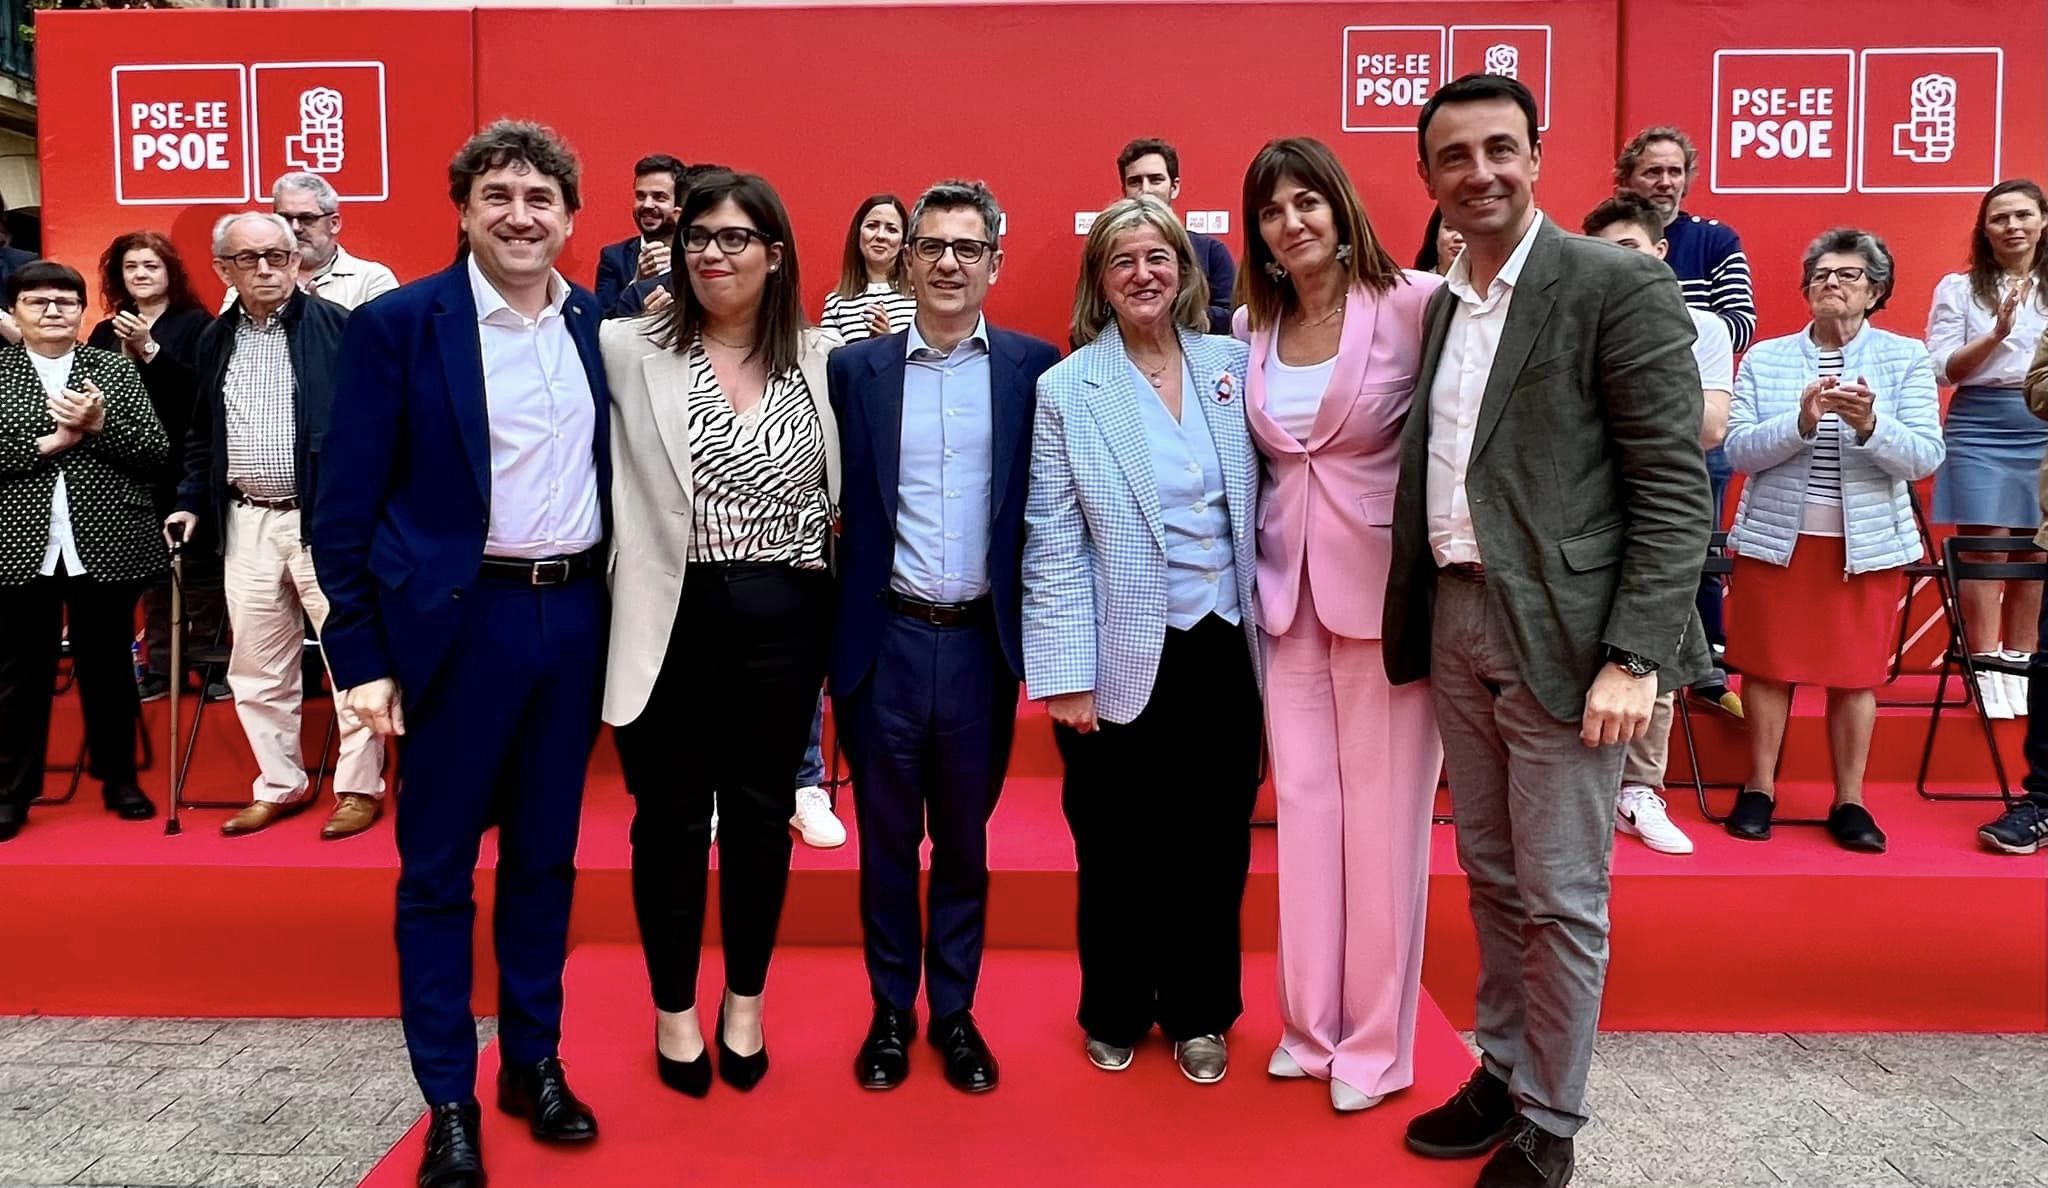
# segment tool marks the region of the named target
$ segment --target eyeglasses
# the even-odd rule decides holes
[[[1808,287],[1818,287],[1826,284],[1831,278],[1845,285],[1855,283],[1865,279],[1866,268],[1851,266],[1835,268],[1821,268],[1814,270],[1808,282]]]
[[[758,239],[765,245],[774,242],[768,235],[749,227],[729,226],[714,231],[700,226],[692,225],[683,232],[684,252],[691,254],[701,254],[714,242],[724,255],[736,255],[745,251],[753,241]]]
[[[965,265],[972,265],[979,262],[987,252],[993,249],[994,245],[984,241],[969,239],[954,239],[950,240],[934,237],[917,237],[910,240],[910,248],[917,257],[927,262],[938,262],[950,247],[958,263]]]
[[[297,255],[296,251],[274,249],[266,252],[242,252],[227,256],[215,257],[219,262],[231,265],[240,271],[247,272],[254,271],[260,263],[267,264],[274,269],[283,269]]]
[[[333,217],[333,212],[313,212],[282,215],[288,222],[298,227],[307,227],[318,223],[323,220]]]
[[[83,301],[75,296],[54,296],[53,297],[29,296],[21,298],[20,304],[32,313],[39,315],[54,309],[63,313],[72,313],[82,309]]]

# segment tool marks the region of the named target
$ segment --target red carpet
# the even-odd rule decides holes
[[[1071,954],[1013,950],[989,954],[977,1010],[1003,1073],[995,1092],[970,1098],[945,1085],[935,1051],[919,1042],[908,1082],[891,1093],[864,1092],[853,1083],[850,1063],[867,1025],[868,997],[857,951],[795,948],[778,953],[769,988],[769,1076],[749,1095],[717,1083],[704,1101],[690,1100],[659,1085],[651,1065],[651,1010],[639,951],[627,946],[584,946],[570,959],[564,1053],[575,1088],[600,1115],[601,1138],[581,1151],[542,1147],[485,1099],[485,1156],[493,1183],[536,1185],[832,1184],[837,1185],[1234,1185],[1269,1182],[1283,1165],[1289,1181],[1383,1185],[1470,1185],[1477,1163],[1436,1163],[1407,1155],[1399,1138],[1409,1116],[1442,1100],[1470,1073],[1473,1061],[1448,1023],[1425,998],[1417,1046],[1417,1085],[1370,1111],[1342,1117],[1331,1110],[1323,1081],[1274,1081],[1262,1071],[1278,1034],[1270,955],[1247,961],[1247,1013],[1231,1035],[1233,1070],[1214,1087],[1189,1084],[1172,1064],[1170,1046],[1154,1035],[1127,1072],[1106,1075],[1086,1063],[1072,1012],[1079,977]],[[416,1127],[366,1179],[365,1188],[404,1188],[413,1182],[424,1127]],[[720,984],[716,953],[708,954],[700,1002],[715,1003]],[[495,1046],[485,1054],[482,1085],[495,1074]]]
[[[1842,853],[1819,830],[1785,827],[1770,844],[1739,843],[1698,819],[1687,795],[1673,789],[1672,815],[1699,846],[1689,858],[1653,855],[1632,839],[1616,839],[1613,956],[1603,1021],[1612,1028],[1707,1030],[2030,1030],[2048,1027],[2048,857],[2010,858],[1980,851],[1973,834],[1995,805],[1924,803],[1903,782],[1917,762],[1925,714],[1892,710],[1876,735],[1870,805],[1891,836],[1891,853],[1874,857]],[[184,835],[166,839],[160,822],[124,824],[101,812],[90,780],[74,805],[36,810],[27,831],[0,849],[0,900],[15,905],[0,925],[9,974],[0,980],[0,1013],[248,1015],[389,1015],[397,1010],[391,920],[395,866],[389,819],[365,836],[336,844],[317,841],[323,806],[248,838],[221,838],[222,810],[189,813]],[[1025,709],[1013,773],[991,827],[991,944],[1003,948],[1070,949],[1072,942],[1072,847],[1057,805],[1057,764],[1043,714]],[[626,840],[630,811],[608,739],[594,761],[582,836],[575,939],[585,944],[634,942]],[[798,848],[783,937],[791,944],[857,945],[855,843],[833,852]],[[1426,983],[1455,1020],[1468,1013],[1475,960],[1451,829],[1436,828]],[[1787,811],[1822,811],[1828,794],[1811,779],[1827,762],[1816,706],[1803,696],[1788,760]],[[210,711],[198,788],[211,795],[245,794],[251,770],[231,712]],[[1259,828],[1245,914],[1247,947],[1268,951],[1275,941],[1274,835]],[[1983,786],[1982,742],[1960,715],[1938,749],[1936,771]],[[1743,765],[1714,714],[1698,715],[1709,777],[1739,777]],[[493,844],[487,838],[477,893],[488,911]],[[2010,763],[2018,763],[2019,723],[1999,723]],[[486,953],[478,1009],[491,1010]],[[161,792],[161,770],[145,776],[145,787]]]

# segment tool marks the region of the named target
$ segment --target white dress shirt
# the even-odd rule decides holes
[[[483,275],[473,256],[467,266],[478,316],[491,454],[490,508],[485,553],[495,557],[534,559],[574,555],[597,545],[602,533],[594,452],[595,410],[586,371],[563,314],[571,290],[558,272],[549,281],[549,303],[535,320],[511,308]]]
[[[1479,412],[1508,314],[1515,286],[1543,220],[1539,211],[1482,298],[1472,287],[1469,250],[1461,253],[1447,275],[1445,287],[1456,300],[1429,395],[1430,428],[1426,477],[1426,503],[1429,543],[1439,566],[1482,561],[1467,502],[1466,480]]]
[[[39,572],[43,577],[57,574],[60,558],[66,574],[81,575],[87,571],[77,549],[64,472],[60,465],[55,482],[50,515],[50,536]],[[47,395],[53,398],[64,390],[74,361],[75,349],[53,359],[32,351],[27,352]]]
[[[978,322],[974,332],[943,355],[925,342],[913,319],[908,328],[899,444],[898,501],[891,589],[911,597],[941,603],[967,603],[988,592],[988,562],[993,466],[992,443],[993,408],[991,364],[985,319]]]
[[[2048,329],[2048,294],[2037,291],[2016,309],[2011,332],[1995,347],[1985,361],[1968,376],[1947,375],[1951,355],[1969,342],[1995,329],[1995,312],[1979,303],[1971,290],[1967,273],[1945,275],[1936,286],[1928,324],[1925,343],[1931,355],[1937,382],[1953,385],[2021,389],[2037,344]],[[2012,281],[2002,278],[1998,291],[2000,301],[2010,294]]]

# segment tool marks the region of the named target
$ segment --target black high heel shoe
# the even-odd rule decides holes
[[[700,1050],[699,1056],[689,1061],[675,1060],[664,1055],[660,1050],[657,1037],[655,1053],[659,1079],[667,1087],[694,1098],[706,1098],[711,1084],[712,1065],[709,1050]]]
[[[751,1056],[742,1056],[731,1049],[725,1039],[725,1006],[722,999],[717,1026],[718,1071],[719,1077],[736,1089],[747,1091],[755,1087],[763,1078],[768,1068],[768,1058],[764,1036],[762,1049]]]

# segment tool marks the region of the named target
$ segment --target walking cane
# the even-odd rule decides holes
[[[179,746],[181,737],[180,720],[180,705],[185,676],[182,653],[185,630],[182,603],[182,557],[183,531],[180,523],[171,527],[170,552],[171,578],[169,616],[170,624],[169,747],[166,753],[169,765],[170,809],[165,828],[167,837],[181,834],[179,814],[184,773]]]

